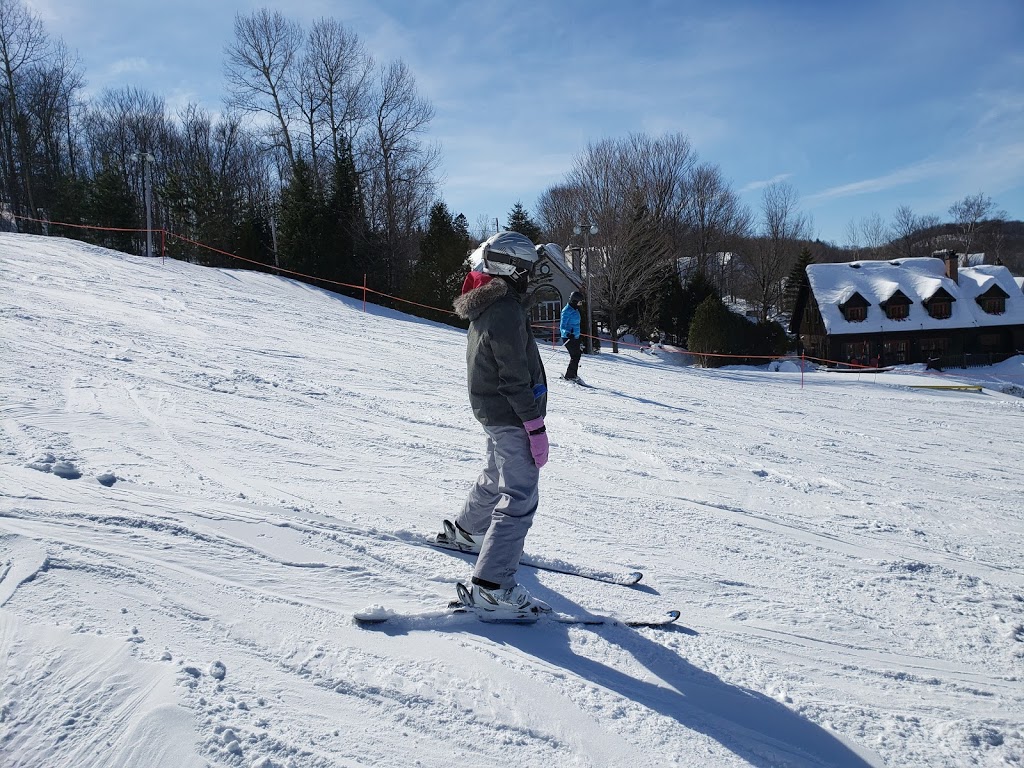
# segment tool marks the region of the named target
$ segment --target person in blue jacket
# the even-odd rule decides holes
[[[561,314],[560,331],[562,343],[570,353],[570,362],[563,377],[567,381],[578,381],[578,367],[582,352],[581,343],[581,316],[579,310],[579,306],[583,299],[583,295],[577,291],[573,291],[569,297],[569,301],[562,310]]]

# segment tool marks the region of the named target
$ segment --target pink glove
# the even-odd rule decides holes
[[[526,430],[529,438],[531,454],[538,469],[542,467],[547,463],[549,454],[549,444],[543,417],[524,422],[524,427]]]

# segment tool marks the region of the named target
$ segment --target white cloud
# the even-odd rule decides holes
[[[881,192],[895,187],[918,182],[950,172],[956,161],[944,163],[936,161],[926,161],[899,169],[887,174],[873,178],[865,179],[832,187],[811,195],[804,197],[804,201],[810,204],[838,198]]]
[[[108,69],[108,73],[113,76],[129,73],[141,73],[151,71],[151,66],[147,59],[140,57],[132,57],[114,61]]]
[[[769,179],[753,181],[749,182],[739,190],[739,194],[744,194],[762,189],[772,184],[782,182],[792,177],[793,173],[780,173]]]

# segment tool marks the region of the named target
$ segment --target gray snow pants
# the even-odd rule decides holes
[[[524,543],[538,505],[539,470],[534,463],[526,430],[521,426],[484,426],[487,437],[487,463],[470,493],[456,522],[467,532],[476,535],[486,532],[473,574],[474,581],[486,586],[496,584],[504,590],[516,584],[515,576],[524,548]]]

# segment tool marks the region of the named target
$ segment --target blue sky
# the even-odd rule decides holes
[[[701,161],[714,162],[755,212],[765,183],[780,179],[794,186],[819,238],[846,245],[848,224],[877,213],[888,223],[899,204],[946,219],[951,203],[982,191],[1014,219],[1024,219],[1024,4],[1023,0],[803,2],[636,0],[631,2],[533,1],[290,0],[287,4],[185,0],[28,0],[51,35],[63,38],[84,63],[89,93],[131,84],[161,95],[171,109],[190,100],[219,112],[225,92],[223,48],[232,40],[234,15],[267,5],[306,25],[320,16],[335,17],[357,34],[380,63],[403,58],[437,112],[428,138],[442,147],[442,197],[453,211],[466,214],[472,229],[482,217],[505,219],[517,200],[532,211],[540,194],[564,178],[573,161],[591,142],[642,132],[655,136],[676,131],[688,135]]]

